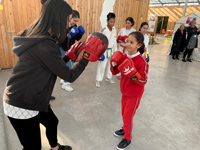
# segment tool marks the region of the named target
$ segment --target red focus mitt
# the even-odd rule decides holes
[[[70,58],[73,62],[76,62],[77,59],[79,54],[80,54],[84,47],[84,41],[83,43],[79,41],[79,42],[76,43],[72,45],[68,51],[65,55],[66,56]]]
[[[104,53],[106,50],[108,46],[108,42],[109,44],[107,37],[105,35],[98,32],[95,32],[89,35],[87,40],[84,44],[84,49],[83,58],[84,58],[90,61],[94,62],[101,58]]]

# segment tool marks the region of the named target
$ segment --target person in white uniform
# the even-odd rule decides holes
[[[98,63],[97,69],[96,82],[96,86],[99,87],[100,87],[100,83],[103,79],[105,70],[106,70],[106,81],[110,83],[114,83],[114,81],[112,79],[112,74],[110,70],[110,59],[112,55],[117,49],[116,34],[116,30],[114,26],[115,22],[115,14],[113,13],[109,13],[107,16],[107,26],[103,28],[100,32],[107,36],[108,40],[109,40],[109,44],[108,48],[104,54],[104,59],[101,59]]]
[[[118,35],[117,41],[120,45],[119,47],[119,51],[121,51],[123,53],[127,53],[126,46],[126,40],[129,34],[136,31],[134,28],[131,27],[134,25],[134,21],[132,17],[128,17],[126,20],[126,27],[121,29]]]
[[[126,44],[126,39],[127,39],[129,34],[136,31],[133,27],[134,23],[134,19],[132,17],[128,17],[125,22],[126,22],[126,27],[122,28],[119,33],[118,35],[117,42],[118,43],[120,44],[119,48],[119,52],[120,51],[123,53],[127,53]],[[121,79],[121,73],[120,73],[116,75],[117,77],[117,79]]]
[[[147,34],[146,34],[148,30],[149,25],[148,24],[147,22],[143,22],[140,27],[139,31],[144,35],[144,38],[145,50],[143,55],[147,62],[149,62],[149,49],[148,51],[149,38]]]

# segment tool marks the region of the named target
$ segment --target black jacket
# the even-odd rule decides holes
[[[76,35],[69,40],[68,37],[68,36],[67,34],[65,40],[61,43],[58,44],[60,48],[61,46],[64,51],[68,51],[68,49],[74,44],[76,40],[78,41],[83,37],[78,36],[80,35],[78,34]],[[71,28],[75,27],[73,26],[69,28],[69,32],[71,29]],[[69,42],[69,47],[68,44],[68,40]],[[75,25],[76,27],[78,26],[76,25]]]
[[[173,40],[172,52],[173,51],[180,51],[180,47],[181,48],[183,47],[181,46],[185,44],[186,36],[186,30],[183,31],[183,34],[182,34],[180,29],[178,29],[175,33]]]
[[[190,39],[192,36],[192,35],[196,34],[194,35],[199,35],[199,32],[196,30],[198,30],[196,26],[193,28],[190,26],[187,28],[187,32],[188,34],[185,47],[187,48],[188,42],[189,44]],[[197,39],[196,46],[194,47],[197,47],[198,41],[198,37]]]
[[[75,81],[83,71],[88,64],[88,60],[82,58],[73,69],[70,70],[66,65],[66,62],[69,61],[69,58],[65,56],[61,58],[60,50],[55,41],[51,38],[49,34],[44,37],[38,38],[14,37],[14,41],[15,45],[13,51],[19,58],[14,68],[11,76],[6,85],[4,92],[3,100],[7,103],[11,105],[26,109],[33,110],[43,111],[47,112],[48,110],[49,102],[57,76],[69,82]]]

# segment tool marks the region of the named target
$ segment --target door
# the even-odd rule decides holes
[[[164,28],[165,33],[167,28],[168,22],[169,17],[167,16],[158,16],[158,21],[157,26],[156,33],[160,33],[158,34],[162,33],[162,32]]]
[[[162,22],[163,18],[164,17],[160,16],[158,18],[157,26],[156,33],[161,33],[162,26]]]
[[[164,17],[163,20],[163,24],[162,29],[165,29],[166,32],[167,28],[168,22],[169,17]]]
[[[3,2],[2,0],[3,10],[0,10],[0,68],[9,68],[13,67],[13,63],[15,60],[15,56],[13,55],[11,50],[13,45],[12,39],[12,35],[15,31],[14,23],[13,21],[13,17],[12,4],[11,6],[12,1],[8,0],[4,0]],[[7,7],[10,6],[12,7]]]
[[[31,24],[32,24],[37,17],[38,17],[42,6],[40,0],[2,0],[2,2],[4,9],[0,11],[0,68],[10,68],[14,67],[18,58],[12,51],[12,49],[14,45],[13,40],[13,36],[15,36],[21,31],[26,28]]]

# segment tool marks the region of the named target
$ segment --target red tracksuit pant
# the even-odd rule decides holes
[[[140,103],[141,97],[129,97],[122,95],[122,109],[123,125],[123,129],[125,133],[124,138],[129,141],[132,139],[132,135],[133,123],[133,118]]]

